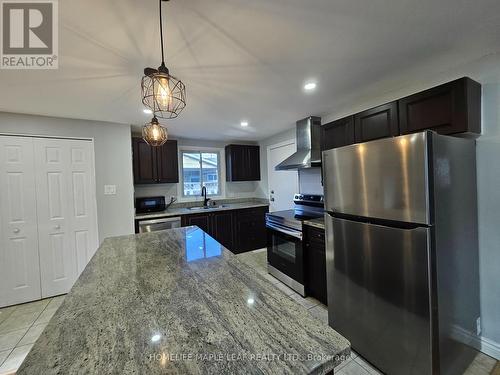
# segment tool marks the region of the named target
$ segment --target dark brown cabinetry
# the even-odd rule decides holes
[[[398,135],[399,133],[398,118],[398,109],[397,102],[391,102],[362,112],[355,115],[355,142],[363,142]]]
[[[218,241],[225,247],[235,253],[240,253],[266,247],[266,238],[265,215],[268,211],[268,207],[260,207],[238,210],[231,210],[201,213],[191,214],[182,216],[182,226],[188,226],[195,225],[199,227]]]
[[[462,78],[434,88],[415,94],[399,100],[400,129],[402,134],[412,133],[430,129],[442,134],[473,133],[480,134],[481,130],[481,85],[469,78]]]
[[[334,121],[322,127],[322,134],[321,149],[326,150],[351,144],[387,137],[413,133],[428,130],[433,130],[441,134],[460,134],[479,135],[481,131],[481,85],[467,77],[460,79],[414,94],[396,101],[382,105],[342,119]]]
[[[225,147],[226,166],[226,180],[234,182],[241,181],[256,181],[260,180],[260,147],[251,145],[238,145],[232,144]]]
[[[340,119],[324,125],[321,128],[321,150],[327,150],[352,144],[355,142],[354,121],[354,116],[348,116],[348,117]]]
[[[142,138],[132,138],[133,158],[133,162],[134,184],[141,184],[170,183],[178,183],[179,179],[178,170],[178,164],[177,141],[173,140],[169,140],[163,146],[157,147],[152,147],[145,142]]]
[[[254,208],[239,210],[235,212],[234,223],[234,238],[235,240],[233,252],[238,253],[264,248],[267,246],[267,233],[265,223],[265,215],[268,211],[267,207],[263,208]]]
[[[233,225],[233,213],[230,211],[224,211],[220,212],[214,212],[200,213],[182,216],[181,222],[183,226],[197,226],[214,238],[225,247],[229,249],[233,248],[233,233],[232,229]]]
[[[304,228],[304,240],[303,240],[306,277],[305,276],[306,291],[307,295],[314,297],[326,305],[327,303],[326,263],[325,244],[325,234],[324,230],[305,225]]]

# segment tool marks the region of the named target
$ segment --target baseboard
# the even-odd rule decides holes
[[[460,341],[468,343],[469,345],[482,352],[500,361],[500,344],[490,339],[481,336],[477,336],[466,330],[457,326],[452,327],[452,332],[451,336]]]

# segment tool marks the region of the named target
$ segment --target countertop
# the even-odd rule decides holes
[[[204,209],[192,210],[188,208],[184,207],[180,208],[170,208],[167,210],[159,212],[145,213],[136,214],[135,217],[136,220],[143,219],[151,219],[163,217],[169,217],[208,212],[220,211],[229,210],[233,210],[258,207],[266,207],[270,205],[267,203],[248,202],[244,203],[237,203],[223,204],[223,207],[217,207],[208,209]]]
[[[196,226],[106,239],[91,260],[35,344],[18,371],[18,374],[62,374],[97,373],[142,374],[234,374],[249,372],[263,374],[324,374],[330,371],[350,353],[350,343],[326,324],[315,318],[299,303],[289,298],[261,275],[244,263]]]
[[[319,218],[312,219],[308,220],[304,220],[303,223],[305,225],[311,226],[320,229],[325,229],[325,226],[324,217],[321,217]]]

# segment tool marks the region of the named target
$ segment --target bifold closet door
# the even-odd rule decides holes
[[[41,298],[38,245],[34,164],[33,145],[33,138],[24,137],[0,136],[0,307],[16,304]]]
[[[97,248],[97,228],[95,198],[95,186],[93,164],[93,150],[91,141],[36,138],[34,142],[36,159],[35,163],[36,173],[37,196],[38,228],[42,297],[48,297],[68,292],[79,275]]]

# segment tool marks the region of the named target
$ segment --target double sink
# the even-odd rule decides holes
[[[218,205],[214,206],[199,206],[186,208],[189,210],[194,211],[198,211],[209,210],[225,208],[230,207],[227,205]]]

